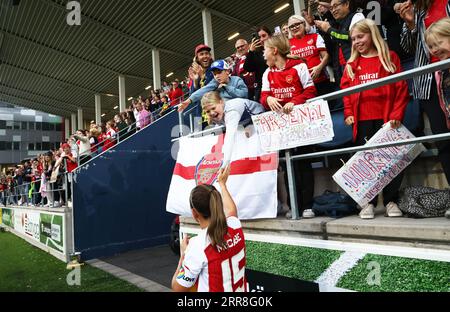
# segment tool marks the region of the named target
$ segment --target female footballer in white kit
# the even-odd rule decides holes
[[[245,241],[242,227],[237,215],[237,208],[226,186],[226,182],[230,172],[230,166],[220,169],[217,180],[222,192],[222,196],[213,185],[198,185],[191,191],[190,202],[193,217],[200,224],[201,232],[198,236],[189,239],[185,236],[180,247],[181,254],[179,263],[172,280],[172,287],[173,291],[185,292],[195,290],[202,292],[242,292],[247,291],[245,272],[246,257],[245,248]]]

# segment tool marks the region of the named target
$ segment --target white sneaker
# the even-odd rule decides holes
[[[373,219],[374,217],[374,205],[369,203],[370,204],[368,204],[364,206],[359,214],[360,218],[363,219]]]
[[[53,207],[60,207],[60,203],[57,201],[55,201],[53,205]]]
[[[302,214],[302,217],[305,218],[314,218],[315,216],[314,211],[313,213],[312,209],[305,209]]]
[[[445,213],[445,217],[449,219],[450,219],[450,209],[448,209]]]
[[[402,211],[399,209],[397,204],[393,202],[389,202],[386,206],[386,213],[385,215],[389,217],[402,217],[403,215]]]
[[[286,218],[288,219],[292,219],[292,215],[291,211],[288,211],[285,215]]]

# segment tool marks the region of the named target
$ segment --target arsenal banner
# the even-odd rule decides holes
[[[293,111],[289,114],[280,113],[272,111],[252,116],[253,123],[259,136],[263,150],[269,152],[292,148],[299,146],[311,145],[330,141],[334,138],[333,124],[327,101],[321,100],[294,106]]]
[[[239,219],[277,218],[277,181],[278,153],[272,153],[268,154],[262,151],[257,134],[253,134],[249,139],[242,129],[236,133],[231,160],[231,171],[228,179],[227,186],[237,206]],[[213,184],[220,192],[220,188],[216,182],[217,174],[222,164],[223,158],[222,148],[225,134],[219,135],[210,135],[198,138],[181,138],[177,160],[174,170],[167,200],[166,211],[183,216],[192,216],[189,201],[190,192],[198,184]]]

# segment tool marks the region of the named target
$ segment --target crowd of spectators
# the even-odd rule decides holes
[[[235,50],[229,57],[216,61],[212,59],[211,48],[202,43],[195,48],[193,61],[187,72],[188,78],[184,81],[164,82],[161,90],[151,91],[148,98],[140,97],[132,100],[131,106],[103,125],[92,124],[90,131],[80,130],[66,142],[70,147],[72,156],[76,154],[79,164],[83,164],[93,156],[106,150],[175,108],[182,111],[190,105],[202,114],[204,124],[227,122],[227,117],[233,115],[233,128],[247,109],[253,107],[252,111],[271,110],[289,114],[294,105],[304,104],[308,99],[344,88],[361,84],[414,67],[423,66],[450,57],[450,37],[443,31],[437,34],[426,34],[436,22],[447,19],[450,14],[450,0],[419,0],[415,1],[379,0],[381,25],[376,25],[368,19],[368,1],[330,0],[309,0],[307,8],[298,15],[291,16],[283,25],[272,32],[268,27],[259,26],[249,39],[241,38],[236,41]],[[353,127],[353,144],[363,144],[383,123],[390,122],[393,127],[401,126],[410,94],[430,120],[433,134],[449,132],[449,87],[448,70],[435,74],[430,74],[414,78],[410,86],[405,82],[397,84],[395,92],[383,87],[328,102],[331,110],[344,110],[346,124]],[[309,160],[293,162],[297,181],[297,197],[304,217],[313,217],[311,210],[314,191],[314,178]],[[450,182],[450,144],[446,141],[437,144],[439,159],[446,177]],[[310,146],[294,149],[294,155],[310,152]],[[399,216],[395,200],[385,205],[394,207],[390,216]],[[64,152],[60,150],[52,154],[52,161],[56,161]],[[200,103],[205,95],[215,100],[203,103],[203,109]],[[287,203],[285,199],[280,206],[283,213],[287,211]],[[373,218],[373,211],[366,211],[363,215],[368,218]],[[398,190],[399,180],[392,192],[395,199]],[[15,173],[4,181],[14,180],[13,176],[22,176]],[[445,29],[446,24],[435,29]]]
[[[369,1],[329,0],[309,0],[307,9],[302,11],[300,15],[293,15],[280,27],[276,27],[274,31],[264,26],[258,27],[250,39],[240,38],[236,41],[234,54],[222,60],[214,61],[211,56],[211,49],[203,44],[196,47],[194,60],[188,71],[190,80],[190,97],[180,104],[179,112],[191,105],[198,105],[203,96],[217,90],[215,104],[204,116],[207,123],[219,119],[227,126],[227,116],[236,107],[243,107],[235,101],[243,96],[236,91],[243,92],[242,83],[247,87],[246,100],[258,102],[267,110],[289,113],[295,105],[302,104],[317,95],[324,95],[337,90],[365,83],[415,67],[423,66],[450,57],[449,34],[442,30],[447,24],[434,29],[440,29],[440,38],[434,38],[434,44],[425,42],[425,31],[437,22],[448,19],[450,12],[450,2],[446,0],[419,0],[415,1],[379,0],[380,10],[373,15],[373,6],[369,7]],[[396,129],[403,121],[411,93],[415,104],[429,117],[433,135],[449,132],[449,82],[448,71],[416,77],[410,85],[403,81],[392,87],[381,87],[329,102],[330,110],[344,110],[345,123],[353,128],[353,141],[355,145],[362,144],[372,136],[382,124],[388,122]],[[294,166],[297,184],[297,197],[304,217],[314,217],[311,209],[314,191],[314,179],[310,161],[295,161]],[[401,180],[401,175],[386,193],[385,199],[392,198],[390,202],[385,204],[388,208],[386,216],[401,216],[396,203]],[[448,140],[436,144],[445,176],[450,182],[450,148]],[[372,202],[359,214],[363,218],[374,218]],[[294,149],[294,154],[303,154],[311,151],[311,146]],[[366,16],[378,16],[381,24],[377,25]],[[423,134],[423,122],[414,133]],[[280,206],[285,213],[287,204],[285,200]],[[227,73],[232,78],[224,78]]]
[[[58,207],[67,205],[65,190],[69,190],[67,196],[70,202],[70,177],[64,174],[70,173],[80,165],[84,164],[97,155],[109,149],[119,142],[124,140],[133,134],[147,126],[170,111],[183,99],[183,95],[188,92],[186,81],[173,80],[171,88],[166,81],[162,89],[150,91],[148,99],[141,96],[131,99],[131,105],[123,112],[117,113],[112,119],[98,125],[92,122],[89,129],[79,129],[66,140],[60,144],[59,148],[49,151],[34,158],[26,160],[0,174],[0,203],[4,205],[12,205],[42,207]]]

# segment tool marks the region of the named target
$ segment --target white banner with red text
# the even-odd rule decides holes
[[[281,113],[272,111],[257,115],[252,116],[253,123],[260,138],[262,149],[267,152],[277,151],[301,146],[310,145],[331,141],[334,135],[332,120],[327,101],[322,100],[295,106],[293,110],[290,114]]]
[[[386,186],[414,160],[426,148],[421,144],[410,144],[357,152],[333,177],[336,183],[361,206],[365,205],[378,195],[383,189]],[[415,136],[403,125],[397,129],[393,129],[387,122],[365,145],[378,144],[414,138]]]

